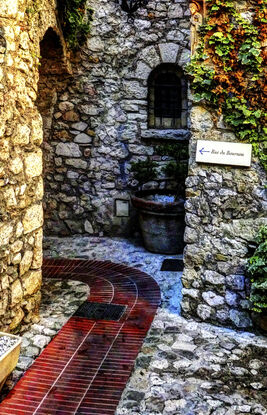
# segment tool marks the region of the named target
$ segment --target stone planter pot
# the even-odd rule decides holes
[[[251,317],[255,327],[263,334],[267,336],[267,311],[260,313],[256,312],[252,312],[251,315]]]
[[[0,355],[0,392],[7,378],[11,373],[13,371],[17,364],[20,352],[21,344],[21,338],[17,336],[10,334],[2,332],[0,332],[0,338],[4,336],[9,338],[14,339],[15,343],[7,349],[4,353]]]
[[[164,254],[178,254],[183,252],[184,245],[183,238],[185,225],[184,224],[184,200],[182,199],[174,202],[174,194],[173,192],[154,190],[148,190],[146,191],[140,191],[131,196],[132,205],[136,208],[138,212],[140,228],[144,243],[146,249],[152,252]]]

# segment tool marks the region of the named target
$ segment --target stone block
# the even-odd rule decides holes
[[[178,45],[174,43],[162,43],[164,44],[159,44],[159,47],[162,61],[168,63],[174,63],[176,62],[179,49],[179,45]]]
[[[10,1],[5,0],[0,2],[0,16],[3,17],[12,18],[16,18],[18,11],[18,0],[14,0]]]
[[[226,303],[230,306],[232,306],[237,307],[238,303],[238,297],[236,293],[231,291],[226,291],[225,297]]]
[[[24,291],[24,295],[31,295],[37,292],[41,288],[42,274],[40,270],[36,270],[34,271],[30,271],[24,275],[22,279]]]
[[[12,262],[13,265],[16,265],[20,263],[21,261],[21,257],[22,259],[21,253],[18,253],[14,255],[11,262]]]
[[[204,281],[211,283],[209,284],[218,285],[223,285],[225,282],[225,277],[222,275],[214,271],[206,270],[204,273],[203,277]]]
[[[24,231],[26,234],[31,232],[36,229],[40,228],[43,224],[43,210],[42,205],[37,204],[32,206],[27,209],[22,221],[23,227],[24,227]]]
[[[192,129],[195,130],[199,130],[206,131],[212,128],[213,126],[213,122],[211,113],[204,108],[200,106],[194,106],[191,111],[191,117]]]
[[[103,51],[105,46],[103,42],[100,37],[94,36],[89,38],[87,42],[88,49],[93,52]]]
[[[14,159],[10,160],[9,166],[9,170],[16,175],[17,174],[19,174],[23,169],[23,163],[20,157],[15,157]]]
[[[203,299],[207,302],[209,306],[214,307],[224,304],[224,297],[217,295],[213,292],[211,291],[207,291],[202,294]]]
[[[67,111],[67,112],[63,114],[63,118],[65,121],[76,122],[80,120],[79,114],[72,110],[71,111]]]
[[[35,200],[37,201],[41,201],[43,198],[44,192],[44,188],[43,177],[41,176],[39,176],[35,186],[34,192]]]
[[[2,275],[1,278],[1,288],[2,292],[7,289],[8,289],[10,284],[9,281],[9,276],[7,275]]]
[[[31,266],[33,256],[33,252],[29,250],[27,250],[24,254],[20,263],[20,267],[19,265],[20,271],[20,276],[24,275],[30,268]]]
[[[42,143],[43,139],[43,124],[42,119],[40,114],[36,114],[36,118],[32,120],[31,138],[31,142],[37,145],[39,145]]]
[[[151,68],[145,63],[141,61],[137,63],[137,67],[135,72],[135,76],[140,79],[147,80],[151,71]]]
[[[141,99],[145,99],[147,94],[147,88],[143,87],[139,82],[135,81],[126,81],[125,83],[124,81],[125,92],[128,96],[130,98]]]
[[[88,164],[87,163],[86,161],[79,159],[66,159],[66,164],[69,165],[70,165],[78,169],[85,169],[83,170],[87,169]]]
[[[74,139],[74,142],[77,143],[84,144],[88,144],[92,142],[92,137],[91,137],[84,133],[82,133],[78,134]]]
[[[29,143],[30,139],[31,130],[28,125],[18,125],[17,128],[17,130],[12,140],[15,145],[25,145]]]
[[[199,236],[198,232],[194,229],[190,227],[186,227],[185,229],[184,238],[184,242],[188,243],[192,243],[197,242]]]
[[[21,302],[23,297],[23,291],[20,280],[18,279],[14,281],[11,286],[11,307],[12,307],[16,304]]]
[[[74,106],[74,104],[70,102],[66,101],[62,101],[64,102],[60,102],[58,107],[61,112],[65,112],[73,110]]]
[[[190,343],[182,341],[177,341],[171,346],[172,350],[179,352],[180,351],[188,352],[192,352],[198,347],[192,343]]]
[[[181,5],[179,4],[171,4],[168,11],[168,17],[171,19],[175,19],[182,18],[183,16],[183,9]]]
[[[145,63],[153,69],[158,65],[161,63],[159,54],[157,52],[154,46],[148,46],[142,50],[139,56]]]
[[[191,52],[189,50],[185,49],[184,49],[181,54],[179,58],[179,59],[178,63],[180,67],[184,67],[190,60],[191,56]]]
[[[231,309],[233,310],[230,310],[230,318],[231,320],[235,325],[236,326],[240,328],[247,328],[252,326],[252,322],[250,318],[249,313],[245,312],[241,312],[235,309]]]
[[[37,151],[29,153],[28,152],[24,158],[25,172],[28,178],[30,178],[38,176],[42,174],[42,167],[43,169],[42,160],[42,151],[43,150],[39,149]]]
[[[0,144],[0,160],[4,161],[8,160],[9,156],[10,156],[9,149],[9,144],[8,140],[5,139],[1,139]]]
[[[235,274],[231,274],[226,277],[226,283],[229,288],[233,290],[237,290],[240,291],[244,290],[245,286],[245,277],[242,275]]]
[[[78,179],[79,175],[80,174],[74,171],[68,171],[67,174],[67,178],[72,179]]]
[[[20,252],[23,247],[23,241],[19,240],[15,241],[10,247],[11,251],[15,253]]]
[[[9,331],[11,331],[15,329],[21,322],[23,319],[25,315],[21,307],[17,307],[15,312],[15,316],[12,320],[9,326]]]
[[[206,305],[200,304],[197,308],[197,314],[201,319],[205,321],[206,320],[210,318],[212,313],[212,308]]]
[[[8,244],[13,232],[13,226],[9,223],[7,224],[0,225],[0,246],[3,246]]]
[[[85,233],[86,232],[90,234],[93,234],[94,232],[93,227],[90,221],[86,220],[84,224]]]
[[[16,197],[15,192],[13,188],[14,187],[9,187],[4,190],[3,194],[6,205],[7,208],[11,208],[17,205]]]
[[[82,155],[82,154],[79,148],[78,144],[74,143],[59,143],[56,147],[56,154],[60,156],[71,157],[69,158],[77,157],[81,157]]]
[[[183,296],[188,296],[194,299],[197,299],[199,294],[199,290],[195,289],[191,289],[183,288],[182,291]]]
[[[79,131],[84,131],[88,126],[88,124],[84,122],[81,121],[81,122],[74,123],[72,124],[72,128]]]

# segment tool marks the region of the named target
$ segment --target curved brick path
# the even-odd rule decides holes
[[[0,415],[106,415],[114,414],[122,392],[128,380],[144,338],[152,322],[160,301],[160,293],[158,285],[148,274],[129,267],[108,262],[58,259],[45,259],[43,269],[44,277],[74,279],[88,283],[90,287],[90,301],[128,305],[127,311],[119,321],[90,320],[78,317],[72,317],[51,342],[2,403],[0,407]]]

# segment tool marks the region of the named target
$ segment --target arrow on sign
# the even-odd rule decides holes
[[[201,153],[202,156],[204,152],[209,152],[211,151],[204,150],[204,146],[203,148],[198,151]]]

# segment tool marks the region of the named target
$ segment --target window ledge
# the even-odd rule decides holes
[[[169,140],[184,141],[189,140],[190,136],[190,131],[187,129],[177,129],[179,130],[169,129],[164,130],[160,129],[149,129],[147,130],[143,130],[141,133],[141,138],[144,139],[156,139]]]

